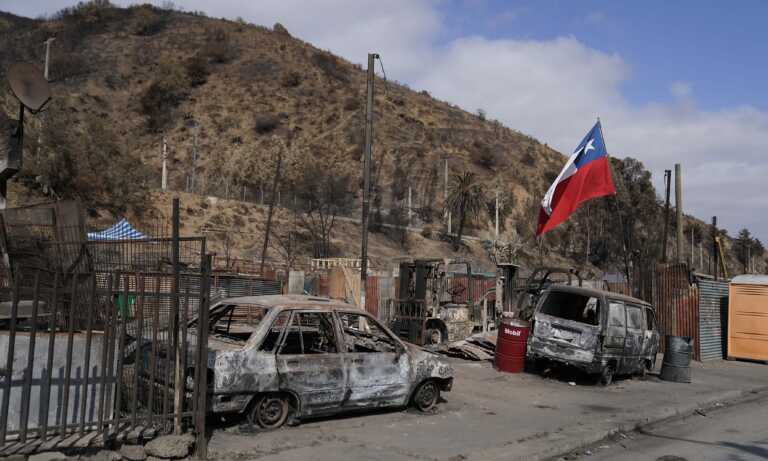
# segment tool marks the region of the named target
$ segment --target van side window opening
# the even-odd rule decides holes
[[[625,327],[626,319],[626,315],[624,305],[623,303],[615,302],[609,302],[608,321],[608,327]]]
[[[540,312],[549,315],[590,325],[598,325],[600,316],[600,302],[598,298],[573,293],[553,291],[548,294],[542,305]]]
[[[376,322],[361,314],[349,313],[344,312],[339,314],[340,319],[344,336],[345,346],[348,352],[361,352],[365,353],[376,352],[395,352],[397,349],[396,343]]]
[[[645,330],[645,323],[643,313],[641,308],[637,306],[631,305],[626,305],[627,319],[627,327],[631,329],[641,330]]]
[[[647,308],[643,310],[645,310],[647,325],[647,329],[650,330],[655,330],[655,319],[654,312],[650,309]]]

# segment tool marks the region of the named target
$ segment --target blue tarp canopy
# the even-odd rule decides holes
[[[124,218],[110,228],[97,232],[89,232],[87,235],[88,240],[119,240],[142,239],[148,238],[147,236],[138,231]]]

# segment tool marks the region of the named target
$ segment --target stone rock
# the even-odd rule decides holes
[[[144,461],[148,458],[144,447],[139,445],[123,445],[120,449],[120,453],[125,460],[130,461]]]
[[[28,461],[64,461],[68,459],[67,456],[60,452],[53,451],[51,452],[44,452],[35,454],[28,457]]]
[[[96,453],[92,455],[86,456],[80,456],[79,459],[83,461],[119,461],[123,458],[121,456],[118,452],[107,450],[101,450]]]
[[[194,443],[195,439],[191,434],[186,434],[182,435],[170,435],[162,436],[147,443],[145,447],[145,451],[147,455],[159,458],[170,459],[177,459],[186,457]]]
[[[1,457],[0,460],[5,461],[27,461],[27,457],[25,455],[21,454],[15,454],[4,457]]]

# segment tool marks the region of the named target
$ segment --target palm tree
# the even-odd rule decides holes
[[[454,249],[458,249],[464,229],[465,223],[468,216],[472,219],[477,219],[484,208],[485,198],[480,186],[476,181],[474,173],[466,171],[453,175],[447,199],[445,205],[446,211],[458,216],[459,222],[459,227],[454,240]]]

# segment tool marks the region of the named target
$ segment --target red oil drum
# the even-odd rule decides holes
[[[503,318],[501,322],[498,333],[494,363],[496,370],[512,373],[518,373],[523,371],[525,360],[527,345],[527,341],[529,334],[529,324],[520,320]]]

